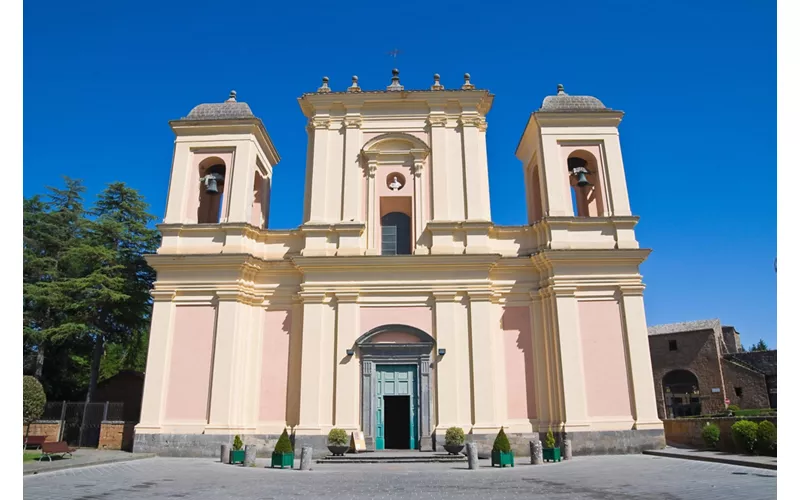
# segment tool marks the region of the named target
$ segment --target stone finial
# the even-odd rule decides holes
[[[322,86],[318,88],[317,92],[324,93],[332,92],[328,85],[329,80],[330,79],[326,76],[322,78]]]
[[[567,95],[564,90],[564,88],[563,84],[558,84],[557,87],[557,95]]]
[[[392,71],[393,76],[391,85],[387,87],[387,90],[392,91],[397,91],[405,89],[400,83],[399,76],[399,70],[395,68]]]
[[[354,75],[353,77],[352,75],[352,85],[348,88],[348,92],[361,92],[361,89],[358,84],[358,77]]]
[[[431,90],[444,90],[444,86],[440,83],[440,76],[437,72],[437,74],[434,74],[433,79],[434,77],[434,83],[431,88]]]
[[[464,84],[461,88],[463,89],[461,90],[470,90],[475,88],[473,84],[471,84],[470,79],[470,74],[465,72],[464,77],[465,82]]]
[[[237,94],[235,90],[231,90],[229,94],[229,97],[226,102],[236,102],[236,96]]]

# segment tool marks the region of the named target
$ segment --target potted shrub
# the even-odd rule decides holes
[[[333,428],[328,435],[328,450],[335,456],[342,456],[349,450],[349,441],[347,433],[343,429]]]
[[[556,443],[551,428],[548,429],[542,450],[543,460],[546,461],[561,462],[561,451],[559,447],[556,447]]]
[[[746,420],[741,420],[734,423],[731,428],[733,440],[738,452],[750,454],[754,452],[757,440],[758,429],[758,425],[754,422]]]
[[[244,463],[245,453],[243,449],[243,444],[242,440],[239,435],[235,435],[233,443],[232,448],[230,452],[230,464]]]
[[[286,465],[293,469],[294,459],[294,452],[286,429],[284,429],[276,444],[274,451],[272,452],[271,467],[279,466],[282,470]]]
[[[514,459],[513,452],[511,449],[510,443],[502,427],[501,428],[494,442],[491,454],[491,464],[493,468],[496,464],[503,468],[506,465],[510,465],[514,468]]]
[[[456,427],[451,427],[446,430],[444,448],[450,454],[456,455],[460,453],[464,447],[465,436],[463,429]]]
[[[715,424],[708,422],[704,427],[701,433],[702,438],[707,448],[712,449],[716,449],[718,442],[720,438],[720,428]]]

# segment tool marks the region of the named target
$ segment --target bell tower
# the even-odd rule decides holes
[[[279,157],[261,120],[254,115],[247,103],[236,101],[236,92],[232,91],[225,102],[198,105],[185,117],[169,122],[176,136],[166,212],[164,224],[202,224],[241,223],[264,229],[268,222],[269,198],[272,181],[272,168],[279,161]]]

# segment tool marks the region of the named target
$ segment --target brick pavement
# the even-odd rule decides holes
[[[463,464],[423,464],[315,465],[312,471],[264,469],[267,460],[259,459],[257,468],[224,465],[211,459],[155,458],[115,464],[60,471],[24,478],[24,499],[58,498],[64,500],[94,500],[102,498],[147,499],[187,498],[200,500],[301,498],[305,500],[338,498],[349,499],[437,499],[448,498],[471,499],[519,499],[537,496],[550,499],[601,500],[701,499],[708,500],[755,500],[776,498],[777,471],[760,470],[730,465],[637,455],[580,457],[568,462],[538,466],[527,465],[521,459],[515,468],[491,469],[486,461],[481,461],[484,468],[469,472]]]

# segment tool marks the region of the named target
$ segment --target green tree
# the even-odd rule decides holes
[[[750,349],[751,352],[761,351],[765,351],[769,350],[768,346],[767,345],[763,339],[760,339],[758,343],[751,346]]]
[[[23,376],[23,421],[26,425],[26,439],[28,434],[31,423],[37,420],[42,416],[46,402],[46,397],[41,383],[35,377],[29,376]]]

